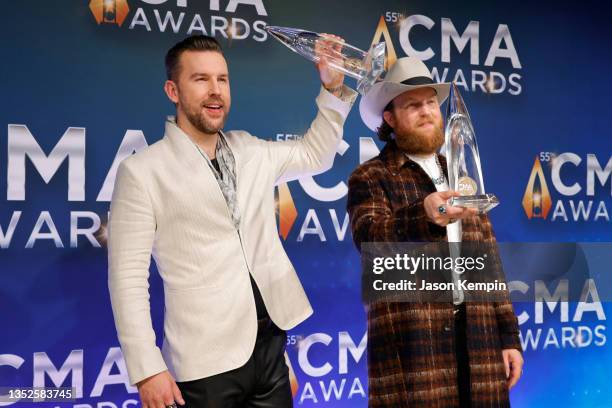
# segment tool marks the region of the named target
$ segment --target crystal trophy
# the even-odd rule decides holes
[[[363,96],[377,80],[384,71],[385,43],[381,42],[372,46],[368,52],[362,50],[339,40],[314,32],[295,28],[272,26],[268,26],[264,29],[273,37],[293,51],[318,64],[321,55],[325,56],[330,67],[339,71],[357,80],[357,91]]]
[[[449,101],[446,114],[445,141],[445,149],[447,157],[449,184],[450,189],[458,192],[460,196],[451,198],[448,204],[454,206],[476,208],[482,213],[486,213],[500,203],[495,195],[485,192],[480,159],[476,138],[471,119],[462,97],[454,81],[450,86]]]

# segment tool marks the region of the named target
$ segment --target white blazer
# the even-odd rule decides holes
[[[283,330],[291,329],[312,314],[312,309],[294,269],[283,248],[278,234],[275,214],[274,185],[303,175],[323,172],[331,168],[337,147],[342,137],[344,122],[355,99],[355,92],[345,87],[345,94],[350,93],[349,101],[340,100],[323,89],[316,100],[319,112],[302,140],[274,142],[262,140],[244,131],[231,131],[224,134],[236,160],[237,200],[241,216],[240,229],[235,230],[225,199],[210,168],[188,136],[171,121],[167,121],[164,138],[123,161],[118,170],[111,204],[109,224],[109,287],[116,328],[132,384],[168,369],[177,381],[200,379],[237,368],[245,364],[252,354],[257,334],[256,310],[249,277],[249,271],[257,283],[271,319]],[[164,338],[161,351],[157,346],[150,313],[148,282],[151,254],[163,281],[165,297]]]

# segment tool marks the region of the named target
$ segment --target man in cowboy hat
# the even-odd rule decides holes
[[[350,176],[347,208],[350,216],[353,238],[358,250],[364,242],[449,242],[476,241],[495,244],[495,239],[489,218],[473,209],[448,206],[446,201],[459,193],[448,190],[445,157],[436,153],[444,141],[442,118],[440,107],[449,94],[449,83],[434,83],[430,72],[422,61],[409,57],[399,59],[390,69],[384,80],[374,85],[360,103],[360,111],[363,122],[387,143],[379,155],[359,166]],[[502,302],[411,303],[373,302],[368,305],[369,407],[498,407],[509,406],[509,390],[519,379],[523,363],[517,321],[506,291]]]

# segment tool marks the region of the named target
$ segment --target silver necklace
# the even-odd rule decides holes
[[[436,185],[440,185],[445,183],[446,179],[441,165],[437,156],[437,154],[434,154],[435,161],[439,170],[440,174],[440,176],[436,178],[434,178],[430,176],[431,181]],[[411,158],[405,152],[406,157]]]
[[[436,178],[430,177],[434,185],[439,185],[444,184],[446,180],[445,177],[442,167],[436,154],[434,154],[435,160],[436,163],[440,173],[440,176]]]

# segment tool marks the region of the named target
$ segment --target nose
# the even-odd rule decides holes
[[[420,107],[419,112],[421,116],[426,116],[428,117],[433,116],[434,112],[434,111],[436,107],[430,105],[426,103],[422,103]]]
[[[220,95],[220,89],[219,82],[215,79],[214,79],[210,81],[209,94],[210,95]]]

